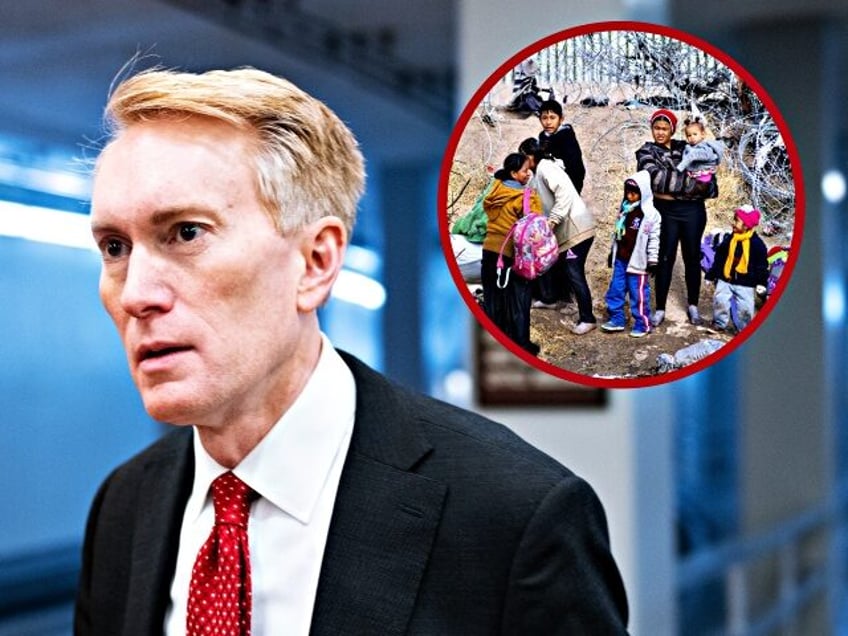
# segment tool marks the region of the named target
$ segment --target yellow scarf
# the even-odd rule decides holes
[[[746,274],[748,269],[750,250],[750,240],[753,234],[754,230],[752,229],[744,233],[738,233],[734,232],[730,242],[727,259],[725,263],[723,272],[726,279],[730,279],[737,245],[741,243],[742,253],[736,266],[736,271],[741,274]]]

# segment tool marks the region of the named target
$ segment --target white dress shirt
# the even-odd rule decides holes
[[[317,366],[300,395],[265,437],[232,471],[261,496],[251,507],[248,529],[252,582],[252,633],[256,636],[274,634],[307,635],[310,627],[318,580],[336,493],[353,428],[356,396],[355,382],[349,369],[326,337],[322,335],[322,351]],[[227,470],[206,453],[194,430],[195,471],[193,489],[185,509],[175,572],[171,587],[170,606],[164,623],[167,636],[184,635],[190,576],[198,552],[209,536],[214,522],[214,510],[209,491],[212,481]]]

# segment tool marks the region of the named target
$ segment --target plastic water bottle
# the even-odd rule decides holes
[[[721,341],[713,339],[705,339],[685,347],[679,350],[673,355],[665,353],[659,355],[657,359],[657,365],[659,373],[663,373],[689,365],[710,355],[722,347],[725,343]]]

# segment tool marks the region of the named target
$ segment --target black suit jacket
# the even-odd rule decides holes
[[[604,511],[589,485],[502,426],[471,413],[400,388],[351,357],[343,354],[357,381],[357,409],[350,449],[343,469],[321,569],[311,631],[312,635],[490,635],[624,634],[628,610],[623,585],[609,550]],[[87,525],[75,619],[75,634],[104,636],[161,634],[177,552],[183,510],[191,490],[194,464],[190,430],[179,428],[113,472],[96,493]],[[283,625],[275,633],[287,633]]]

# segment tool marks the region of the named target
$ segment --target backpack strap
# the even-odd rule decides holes
[[[503,289],[508,285],[509,277],[511,268],[506,268],[506,276],[502,285],[501,282],[501,274],[504,270],[503,251],[508,241],[512,239],[516,229],[517,222],[512,225],[501,246],[498,257],[497,266],[497,276],[496,281],[498,288]],[[525,187],[523,193],[522,207],[524,216],[531,212],[530,203],[531,205],[532,188]]]
[[[500,289],[504,289],[508,286],[510,276],[511,268],[507,268],[505,277],[503,278],[503,282],[501,282],[501,275],[503,271],[502,264],[499,260],[499,264],[497,268],[496,281],[496,286]]]
[[[509,275],[511,268],[506,268],[506,276],[502,285],[501,282],[501,274],[504,269],[503,251],[508,241],[512,238],[516,228],[516,224],[513,224],[503,242],[499,251],[497,263],[497,270],[496,283],[499,289],[503,289],[508,285]]]

